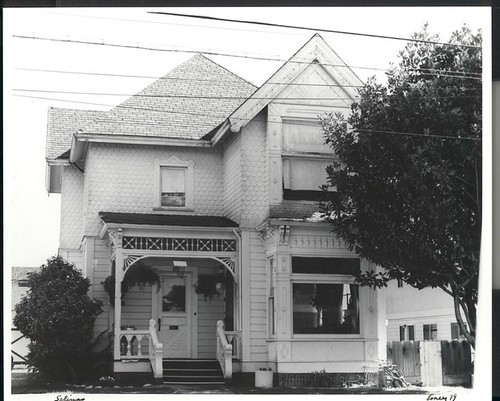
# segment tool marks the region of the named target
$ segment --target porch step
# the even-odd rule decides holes
[[[224,378],[218,361],[213,359],[163,359],[163,383],[168,384],[224,384]]]

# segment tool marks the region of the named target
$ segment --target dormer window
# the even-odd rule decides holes
[[[155,163],[155,173],[157,178],[156,183],[156,203],[154,208],[158,210],[179,210],[188,211],[193,208],[193,162],[181,160],[174,156],[167,160],[162,162]]]

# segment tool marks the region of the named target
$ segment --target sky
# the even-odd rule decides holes
[[[228,53],[241,57],[207,56],[213,60],[256,85],[261,85],[284,62],[244,58],[248,56],[285,60],[295,53],[316,31],[258,26],[151,14],[147,11],[162,11],[215,16],[225,18],[250,20],[401,37],[408,37],[428,22],[430,31],[446,40],[452,31],[466,24],[475,30],[489,21],[487,10],[476,8],[329,8],[209,9],[184,8],[180,9],[109,9],[74,8],[56,9],[4,9],[4,197],[6,266],[38,266],[58,251],[60,195],[47,193],[45,189],[45,141],[48,107],[59,107],[106,110],[138,91],[194,54],[180,51],[219,53]],[[384,71],[406,42],[328,33],[319,33],[363,81],[375,74],[380,81],[384,81]],[[15,37],[34,37],[169,49],[174,51],[156,51]],[[96,74],[130,75],[125,78]],[[94,74],[73,74],[69,72],[82,72]],[[60,92],[80,92],[72,94]]]
[[[204,53],[211,59],[254,84],[261,86],[284,61],[255,60],[247,57],[289,59],[316,31],[278,28],[149,14],[148,11],[162,11],[205,15],[382,35],[408,37],[428,22],[430,32],[439,34],[445,42],[452,31],[466,24],[473,29],[482,28],[488,30],[490,16],[488,8],[385,8],[316,8],[268,8],[264,9],[216,8],[147,9],[143,8],[113,9],[106,8],[22,9],[3,9],[4,93],[4,265],[8,271],[11,266],[40,266],[48,257],[57,254],[59,238],[60,195],[47,193],[45,186],[45,141],[48,107],[54,107],[107,110],[162,76],[197,52]],[[363,81],[374,75],[383,82],[385,69],[396,60],[398,51],[404,47],[404,41],[345,35],[320,32],[323,38]],[[113,47],[106,44],[112,44],[170,50],[160,51]],[[15,36],[61,39],[67,42],[25,38]],[[229,53],[240,57],[215,56],[206,53]],[[100,45],[79,44],[74,41],[96,42]]]

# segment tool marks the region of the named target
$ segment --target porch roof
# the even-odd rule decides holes
[[[122,213],[114,212],[99,212],[99,216],[104,223],[145,225],[166,226],[177,226],[200,227],[223,227],[225,228],[238,227],[237,223],[225,217],[219,216],[193,215],[179,215],[157,214]]]

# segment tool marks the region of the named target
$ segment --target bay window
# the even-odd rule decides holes
[[[359,299],[359,286],[354,283],[354,276],[360,271],[360,260],[356,258],[329,258],[307,257],[292,257],[292,275],[293,313],[293,334],[360,334]]]

